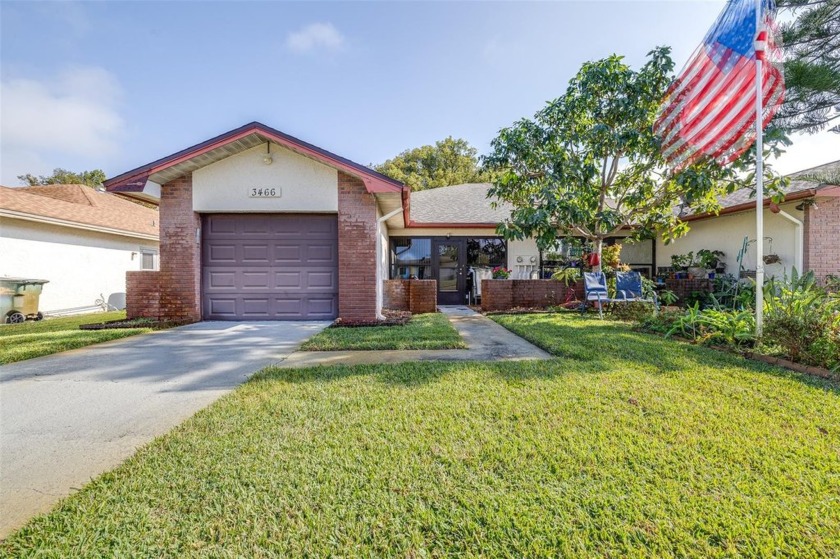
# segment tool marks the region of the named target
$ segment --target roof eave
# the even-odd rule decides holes
[[[256,133],[284,147],[347,173],[362,180],[368,193],[402,192],[404,185],[373,170],[257,122],[253,122],[244,126],[185,149],[107,180],[103,183],[107,190],[113,192],[140,192],[151,175],[249,135]]]

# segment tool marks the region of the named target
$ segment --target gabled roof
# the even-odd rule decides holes
[[[81,185],[50,185],[44,186],[13,188],[0,186],[0,216],[35,221],[129,236],[152,240],[157,240],[159,236],[159,218],[156,210],[145,207],[112,194],[97,191],[92,188]]]
[[[497,208],[492,207],[493,200],[486,197],[492,185],[488,183],[470,183],[411,192],[409,215],[411,227],[428,224],[454,224],[483,226],[496,225],[510,216],[512,206],[506,202],[500,202]]]
[[[362,180],[370,193],[402,192],[403,184],[371,169],[260,123],[253,122],[223,134],[109,179],[104,184],[109,192],[136,193],[142,192],[147,181],[162,184],[235,154],[268,142],[272,142],[331,167],[341,170]]]

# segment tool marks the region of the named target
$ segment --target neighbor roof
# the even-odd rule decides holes
[[[371,169],[258,122],[252,122],[243,126],[220,135],[107,180],[103,183],[108,190],[113,192],[134,193],[142,192],[147,181],[163,184],[200,168],[259,145],[271,142],[332,167],[339,169],[359,178],[363,181],[369,193],[401,192],[404,185],[400,182],[390,178]]]
[[[130,236],[153,240],[157,240],[159,236],[159,220],[157,211],[140,205],[112,194],[97,191],[87,186],[69,184],[14,188],[0,186],[0,214],[4,217],[30,220]]]
[[[409,214],[411,227],[420,224],[461,224],[496,225],[509,217],[512,209],[511,205],[506,202],[500,202],[497,208],[492,207],[493,199],[488,199],[487,194],[492,185],[488,183],[470,183],[411,192]]]

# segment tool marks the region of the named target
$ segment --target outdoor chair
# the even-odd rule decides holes
[[[610,301],[607,288],[606,277],[603,272],[584,272],[584,290],[585,292],[584,301],[581,306],[581,313],[585,312],[587,303],[591,301],[596,302],[600,317],[603,318],[603,306]]]
[[[629,272],[616,272],[616,294],[612,302],[630,302],[634,301],[647,302],[653,302],[658,309],[658,299],[655,292],[652,299],[646,299],[643,295],[643,287],[641,274],[639,272],[631,271]]]

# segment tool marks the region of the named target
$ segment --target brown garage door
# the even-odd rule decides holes
[[[204,318],[214,320],[314,320],[335,319],[338,303],[337,219],[334,215],[264,214],[218,214],[204,216],[202,258],[202,305]]]

